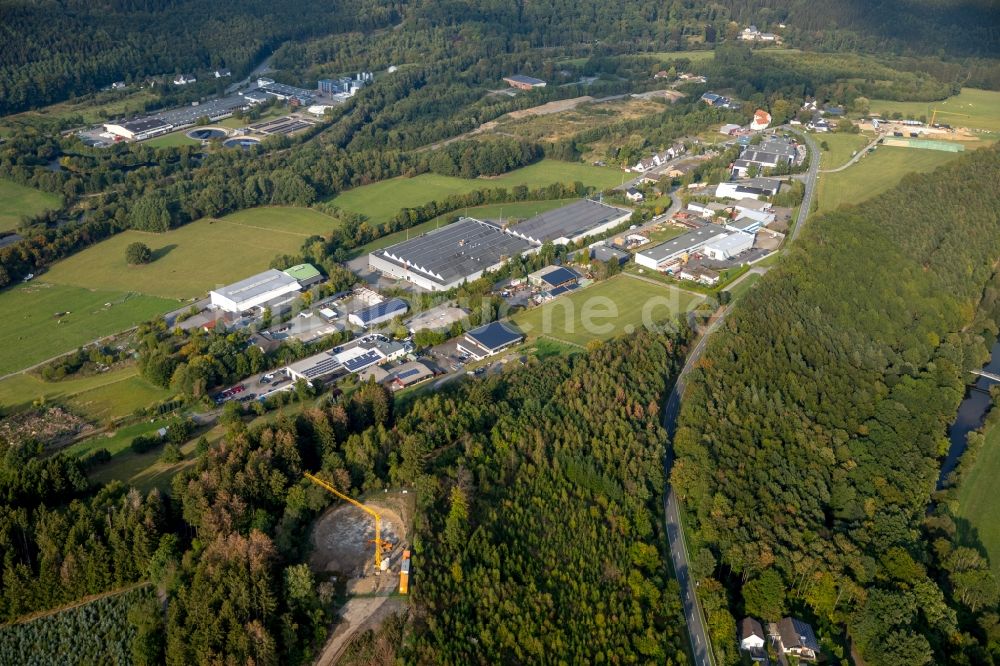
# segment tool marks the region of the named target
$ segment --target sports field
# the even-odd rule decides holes
[[[879,146],[876,151],[845,170],[820,176],[818,192],[819,210],[825,211],[834,209],[845,203],[858,203],[893,188],[908,172],[929,172],[961,155],[957,153],[887,146]]]
[[[996,491],[996,481],[1000,472],[1000,427],[995,425],[986,429],[986,439],[973,465],[958,488],[958,516],[968,521],[970,527],[976,530],[978,539],[987,550],[994,574],[1000,577],[1000,522],[996,519],[1000,508],[1000,495]]]
[[[61,206],[62,198],[58,195],[46,192],[5,180],[0,180],[0,231],[14,230],[19,226],[22,216],[36,215],[48,210],[57,209]]]
[[[162,298],[132,293],[122,290],[92,290],[75,286],[55,284],[37,278],[31,282],[19,285],[0,293],[0,309],[7,313],[0,325],[0,375],[19,370],[61,353],[67,352],[97,339],[126,329],[177,307],[179,303]],[[127,289],[127,284],[123,281],[123,289]]]
[[[47,382],[32,374],[17,374],[0,381],[0,404],[6,409],[18,409],[30,406],[31,402],[43,396],[47,401],[60,400],[92,422],[107,422],[133,413],[136,409],[148,407],[169,397],[169,391],[152,385],[139,376],[137,369],[134,365],[91,376],[70,378],[56,382]]]
[[[505,221],[513,218],[524,219],[571,203],[577,199],[554,200],[521,202],[488,205],[462,209],[449,214],[443,215],[405,230],[393,233],[375,240],[355,250],[353,254],[359,256],[406,240],[435,229],[444,224],[445,220],[456,215],[465,215],[479,219],[498,219],[502,216]]]
[[[919,117],[924,115],[929,123],[935,108],[939,111],[935,122],[951,125],[953,127],[963,127],[1000,132],[1000,91],[990,91],[964,87],[959,95],[935,102],[900,102],[888,100],[871,100],[870,107],[871,112],[884,115],[898,112],[906,116]]]
[[[417,206],[433,200],[440,200],[450,195],[497,187],[510,188],[519,185],[525,185],[532,188],[557,183],[570,183],[579,181],[602,190],[622,183],[622,171],[609,167],[597,167],[584,164],[547,159],[497,177],[472,179],[465,179],[428,173],[411,178],[396,178],[348,190],[333,198],[333,204],[344,209],[364,214],[374,223],[384,223],[402,208]]]
[[[873,138],[862,134],[838,133],[828,133],[821,135],[817,135],[813,137],[820,146],[820,168],[826,170],[837,168],[842,166],[850,160],[853,152],[862,150]],[[825,142],[830,150],[823,150],[821,145]]]
[[[592,286],[558,298],[543,305],[516,314],[510,320],[532,341],[540,337],[550,338],[560,342],[582,346],[594,339],[606,339],[622,333],[634,331],[645,323],[658,323],[673,319],[677,314],[690,310],[701,301],[702,297],[665,285],[654,284],[628,275],[620,275]]]
[[[311,209],[271,207],[245,210],[217,220],[202,219],[162,234],[133,231],[123,232],[55,264],[43,277],[46,282],[97,289],[126,290],[167,298],[190,298],[202,295],[217,286],[233,282],[265,269],[277,254],[297,254],[304,240],[314,234],[330,233],[338,221]],[[126,246],[135,241],[144,242],[153,250],[154,262],[139,266],[127,266],[125,259]]]

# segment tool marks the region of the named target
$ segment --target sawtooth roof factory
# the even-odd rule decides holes
[[[565,244],[608,231],[629,219],[631,211],[585,199],[504,228],[489,222],[466,218],[431,232],[369,254],[369,267],[393,278],[407,281],[423,289],[431,291],[447,291],[482,276],[485,272],[497,269],[510,259],[537,250],[545,243]]]

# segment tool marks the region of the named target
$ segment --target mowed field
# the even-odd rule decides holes
[[[873,137],[862,134],[834,133],[813,136],[819,146],[825,141],[830,150],[820,149],[820,168],[824,170],[834,169],[843,166],[852,158],[852,153],[861,150],[871,141]]]
[[[312,235],[330,233],[337,223],[335,219],[310,209],[278,207],[247,209],[217,220],[203,219],[161,234],[127,230],[56,264],[42,277],[45,281],[54,284],[123,291],[127,290],[160,297],[179,299],[201,296],[217,286],[233,282],[265,269],[277,254],[298,254],[304,240]],[[147,265],[128,266],[125,260],[126,246],[135,241],[146,243],[153,251],[154,261]]]
[[[531,188],[558,183],[570,183],[579,181],[602,190],[622,183],[622,173],[619,169],[546,159],[523,168],[493,178],[465,179],[428,173],[411,178],[396,178],[352,189],[338,195],[331,201],[338,207],[366,215],[372,222],[379,224],[388,220],[402,208],[418,206],[433,200],[441,200],[450,195],[497,187],[509,188],[519,185],[525,185]]]
[[[1000,510],[1000,494],[996,490],[997,479],[1000,474],[1000,427],[995,426],[986,430],[986,439],[973,465],[958,488],[958,515],[968,521],[970,527],[975,529],[979,540],[987,550],[994,575],[1000,576],[1000,521],[996,518]]]
[[[1000,132],[1000,91],[990,91],[964,87],[959,95],[935,102],[902,102],[887,100],[871,99],[870,108],[871,112],[885,115],[898,112],[906,116],[920,117],[924,114],[929,122],[935,108],[940,112],[935,122],[947,124],[956,127],[963,127]]]
[[[0,293],[0,306],[7,314],[0,325],[0,375],[23,369],[58,354],[67,352],[102,337],[122,331],[177,307],[177,301],[118,290],[92,290],[81,287],[48,283],[36,278],[31,282],[19,285]]]
[[[46,192],[5,180],[0,180],[0,231],[14,230],[19,226],[22,216],[37,215],[47,210],[56,209],[61,206],[62,200],[60,196],[55,194]]]
[[[843,171],[821,175],[818,190],[819,211],[832,210],[845,203],[858,203],[893,188],[908,172],[929,172],[946,163],[957,158],[963,154],[922,149],[885,146],[879,146],[876,151]]]
[[[136,367],[132,365],[96,375],[71,378],[56,382],[47,382],[32,374],[17,374],[0,381],[0,404],[6,409],[18,409],[29,406],[32,401],[42,397],[47,401],[60,400],[92,422],[108,422],[133,413],[136,409],[148,407],[169,397],[169,391],[150,384],[140,376]]]
[[[635,330],[646,323],[658,323],[670,320],[694,307],[702,300],[700,296],[665,285],[654,284],[628,275],[618,275],[608,280],[560,297],[543,305],[516,314],[510,320],[531,340],[543,337],[570,344],[583,346],[592,339],[605,339]]]

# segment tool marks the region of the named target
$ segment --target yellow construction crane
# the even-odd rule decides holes
[[[931,119],[929,124],[932,126],[935,124],[936,115],[940,114],[945,115],[952,115],[966,117],[970,117],[969,114],[963,114],[954,112],[942,111],[934,108]]]
[[[376,575],[384,570],[389,560],[383,560],[383,550],[389,550],[393,547],[387,543],[384,544],[381,538],[381,515],[367,506],[339,491],[330,484],[307,472],[305,477],[334,495],[350,503],[374,517],[375,525],[375,536],[373,540],[375,545],[374,562]]]

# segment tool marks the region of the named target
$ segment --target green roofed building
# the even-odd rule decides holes
[[[284,273],[298,282],[303,289],[307,288],[323,280],[322,274],[311,264],[306,263],[293,266],[285,270]]]

